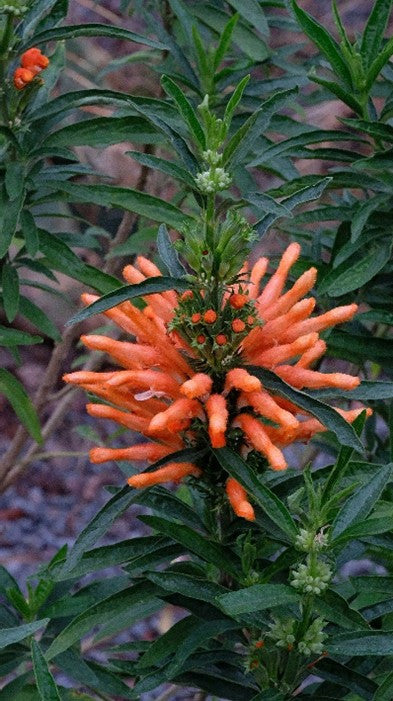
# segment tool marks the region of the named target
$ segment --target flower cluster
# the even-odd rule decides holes
[[[316,433],[326,430],[324,425],[290,402],[269,392],[258,378],[245,368],[248,364],[271,370],[296,389],[333,387],[349,391],[359,384],[359,378],[341,373],[327,373],[313,370],[312,366],[326,351],[326,343],[318,337],[321,331],[352,318],[357,308],[355,304],[339,307],[311,318],[316,302],[312,296],[304,298],[314,285],[317,271],[313,268],[303,273],[288,290],[284,291],[290,269],[300,255],[300,245],[292,243],[284,253],[276,270],[261,291],[261,281],[267,271],[269,260],[260,258],[250,270],[245,264],[236,284],[195,287],[180,295],[171,290],[146,296],[143,310],[127,301],[104,314],[135,340],[122,341],[99,335],[82,335],[82,342],[90,349],[104,351],[122,368],[103,372],[75,372],[64,377],[66,381],[81,386],[105,402],[87,404],[89,415],[112,420],[145,436],[149,440],[126,448],[93,448],[89,456],[95,464],[111,460],[156,461],[166,457],[168,463],[156,470],[132,476],[129,480],[131,487],[140,488],[166,481],[178,481],[188,475],[204,478],[204,466],[186,462],[172,462],[169,455],[186,447],[210,444],[215,450],[228,445],[245,456],[251,451],[261,455],[273,470],[284,470],[288,465],[281,449],[294,441],[307,441]],[[254,519],[254,511],[244,488],[231,477],[226,483],[227,497],[236,515],[250,520]],[[158,268],[144,257],[138,257],[136,266],[129,265],[123,270],[126,281],[133,284],[161,274]],[[354,409],[348,411],[337,409],[347,421],[353,421],[362,410]],[[86,293],[82,299],[87,305],[98,298]]]
[[[321,618],[316,618],[310,625],[299,641],[296,636],[297,621],[294,619],[289,619],[285,621],[275,620],[273,624],[270,624],[270,631],[267,633],[268,637],[275,641],[277,647],[286,649],[290,652],[295,649],[301,654],[308,657],[312,654],[321,655],[323,651],[323,641],[327,638],[327,634],[323,632],[326,622]]]
[[[304,593],[308,593],[318,595],[327,588],[332,576],[332,570],[327,564],[319,560],[308,558],[307,563],[300,563],[292,573],[292,586]]]
[[[0,0],[0,14],[8,14],[16,16],[14,17],[19,17],[23,15],[28,9],[28,4],[23,1],[25,0]]]
[[[195,181],[200,191],[206,194],[218,192],[227,188],[231,182],[231,176],[221,167],[211,167],[211,168],[196,175]]]
[[[21,90],[31,83],[40,72],[48,67],[50,60],[37,48],[31,48],[22,54],[21,59],[21,66],[15,69],[13,79],[16,90]]]

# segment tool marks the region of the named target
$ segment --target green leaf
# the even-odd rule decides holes
[[[263,102],[260,108],[253,113],[235,133],[231,138],[225,148],[223,154],[223,164],[231,163],[232,167],[240,163],[255,146],[255,140],[261,136],[267,129],[274,114],[287,105],[288,101],[297,95],[299,89],[294,88],[278,92]]]
[[[291,210],[300,205],[319,198],[332,179],[328,177],[310,185],[302,188],[282,200],[280,204]],[[267,214],[253,226],[257,228],[257,233],[262,237],[272,225],[279,217],[275,214]]]
[[[281,500],[269,489],[265,486],[252,469],[237,453],[226,447],[213,452],[222,468],[241,483],[250,495],[252,495],[269,517],[283,532],[293,542],[297,534],[297,528],[289,512]]]
[[[389,60],[393,53],[393,37],[386,42],[386,43],[375,58],[371,64],[367,73],[366,78],[366,83],[365,90],[369,91],[373,86],[375,81],[382,69]]]
[[[248,74],[239,82],[227,103],[225,110],[224,116],[224,120],[225,124],[229,127],[231,123],[233,115],[238,105],[242,98],[243,93],[246,87],[249,82],[251,76]]]
[[[324,79],[314,73],[312,70],[308,75],[309,79],[314,82],[320,85],[332,93],[350,107],[356,114],[361,115],[362,113],[362,106],[354,96],[346,89],[340,86],[337,82]]]
[[[25,242],[26,247],[27,251],[31,257],[35,256],[39,249],[39,242],[37,226],[36,226],[34,218],[31,213],[27,210],[22,210],[20,217],[20,223]]]
[[[6,196],[0,189],[0,228],[2,233],[2,237],[0,243],[0,258],[3,258],[7,252],[12,240],[18,225],[19,216],[23,206],[25,195],[24,190],[20,191],[19,196],[11,201]]]
[[[249,0],[245,3],[241,0],[228,0],[229,4],[258,31],[263,35],[268,36],[269,34],[269,27],[266,18],[260,5],[257,0]]]
[[[176,229],[181,228],[188,223],[194,222],[193,218],[182,212],[172,204],[154,196],[128,188],[119,187],[108,185],[83,185],[67,182],[47,182],[47,186],[57,190],[62,199],[75,203],[78,202],[96,204],[101,206],[112,207],[134,212],[139,215],[168,225]]]
[[[322,504],[326,504],[335,492],[337,486],[343,476],[353,454],[353,449],[346,446],[341,446],[337,460],[327,479],[322,492]],[[352,424],[358,436],[360,436],[364,426],[366,415],[363,411],[355,420]]]
[[[38,328],[38,330],[56,341],[61,341],[61,335],[55,325],[39,307],[30,300],[22,295],[19,302],[19,310],[21,315],[27,319]]]
[[[357,207],[351,222],[351,241],[355,243],[361,234],[371,214],[377,210],[387,202],[387,195],[382,194],[380,195],[375,195],[371,198],[364,201]]]
[[[349,540],[354,540],[373,535],[381,534],[387,532],[391,532],[393,528],[393,518],[391,517],[384,516],[379,518],[371,517],[347,529],[336,539],[335,543],[340,544]]]
[[[215,599],[226,592],[225,587],[203,578],[168,570],[161,572],[151,572],[147,573],[147,578],[164,589],[174,593],[178,593],[184,596],[200,600],[216,605]]]
[[[387,676],[382,683],[378,688],[373,697],[373,701],[390,701],[393,697],[393,671],[387,675]]]
[[[358,289],[374,278],[385,266],[390,259],[392,246],[392,242],[390,241],[383,244],[375,245],[367,249],[363,256],[357,255],[356,261],[350,265],[345,261],[327,275],[323,280],[319,288],[319,293],[326,293],[331,297],[338,297]]]
[[[392,357],[393,345],[393,341],[388,338],[383,338],[373,337],[365,333],[361,334],[354,334],[335,329],[329,336],[329,351],[331,355],[348,359],[352,362],[372,360],[388,368],[393,367]],[[345,392],[345,396],[349,398],[354,398],[352,392],[361,391],[360,386],[355,390]],[[387,383],[389,392],[391,383]],[[375,383],[376,386],[381,383]],[[338,396],[336,391],[335,396]]]
[[[3,628],[0,632],[0,649],[6,648],[8,646],[19,642],[32,635],[47,625],[50,619],[46,618],[26,624],[10,628]]]
[[[95,314],[101,313],[118,305],[125,301],[135,298],[172,289],[180,291],[186,291],[189,287],[189,283],[182,279],[159,276],[161,277],[149,278],[138,284],[123,286],[119,289],[102,296],[101,298],[76,314],[68,323],[71,324],[77,323]]]
[[[286,208],[283,204],[277,202],[271,197],[265,193],[259,193],[257,192],[248,194],[244,197],[245,201],[253,205],[256,209],[261,210],[265,213],[269,214],[273,214],[280,218],[284,217],[291,218],[293,216],[290,210]]]
[[[225,57],[227,51],[231,42],[233,33],[235,28],[238,21],[239,15],[235,14],[228,21],[222,33],[216,50],[214,56],[213,65],[214,71],[216,71]]]
[[[328,60],[337,76],[341,78],[348,88],[352,88],[352,83],[351,74],[349,69],[337,43],[327,30],[306,12],[297,5],[295,0],[291,0],[291,5],[297,20],[305,33],[318,47],[323,54]]]
[[[218,597],[217,600],[224,612],[231,616],[237,616],[241,614],[264,610],[280,606],[289,606],[293,604],[298,604],[300,600],[299,594],[292,588],[283,584],[256,584],[244,589],[227,593]]]
[[[12,328],[8,328],[0,325],[0,346],[7,347],[12,347],[20,345],[31,345],[39,343],[42,343],[43,339],[39,336],[34,336],[25,332],[17,330]]]
[[[65,26],[57,27],[40,32],[34,36],[33,40],[26,43],[19,48],[19,52],[31,47],[32,41],[35,46],[52,41],[56,41],[79,38],[80,37],[90,37],[103,36],[119,40],[128,40],[132,42],[146,45],[156,49],[165,50],[168,48],[166,45],[130,31],[124,28],[115,26],[96,23],[90,23],[71,26]]]
[[[383,36],[387,26],[392,6],[392,0],[375,0],[374,4],[363,33],[360,48],[360,52],[366,69],[378,55],[383,40]]]
[[[263,384],[265,388],[269,389],[292,402],[305,410],[320,420],[327,428],[335,433],[339,443],[353,448],[359,452],[363,453],[363,447],[352,426],[341,417],[336,410],[309,395],[299,390],[293,388],[282,380],[271,371],[255,366],[250,366],[248,369],[251,374],[259,378]]]
[[[180,262],[179,258],[170,238],[165,224],[161,224],[158,231],[157,240],[157,245],[158,253],[170,276],[175,277],[181,277],[186,274],[186,270]]]
[[[220,544],[213,541],[195,531],[186,525],[173,522],[163,518],[155,516],[141,516],[140,519],[154,529],[166,536],[179,543],[205,561],[209,562],[222,569],[237,578],[239,571],[239,564],[236,557]]]
[[[47,149],[82,145],[101,148],[113,144],[131,140],[138,143],[150,143],[155,141],[157,136],[157,130],[145,119],[138,116],[128,116],[124,117],[101,117],[80,121],[66,126],[50,134],[39,147]]]
[[[318,661],[315,670],[316,674],[326,680],[343,686],[358,695],[366,701],[371,701],[373,697],[373,693],[376,689],[376,685],[374,681],[347,666],[341,664],[334,660],[323,658]]]
[[[62,579],[69,575],[82,558],[84,554],[109,528],[112,524],[137,498],[137,493],[126,486],[115,494],[93,518],[87,526],[82,530],[68,554],[63,569],[61,570],[60,577]]]
[[[8,197],[11,202],[20,197],[22,193],[24,186],[24,168],[19,161],[12,161],[7,165],[6,170],[4,184],[5,182],[5,187]]]
[[[18,417],[27,430],[37,443],[42,443],[42,438],[39,420],[35,409],[21,383],[10,373],[6,370],[0,368],[0,393],[6,396]]]
[[[332,525],[331,532],[331,541],[334,543],[338,537],[342,535],[349,527],[363,519],[365,519],[380,496],[388,481],[391,477],[391,466],[387,465],[378,470],[372,479],[353,494],[343,506],[337,515]]]
[[[315,599],[315,608],[322,617],[338,626],[352,630],[369,628],[368,624],[359,612],[354,610],[350,607],[345,599],[333,590],[327,590],[322,596]]]
[[[195,183],[194,179],[186,169],[163,158],[160,158],[156,156],[135,151],[128,151],[125,153],[138,162],[147,167],[153,168],[183,182],[190,187],[194,189],[195,187]]]
[[[385,656],[393,654],[393,633],[381,631],[363,631],[365,632],[353,633],[335,634],[327,645],[328,653],[335,656],[346,656],[350,657],[365,656]]]
[[[152,584],[144,581],[119,592],[93,605],[70,622],[59,634],[52,642],[45,655],[46,660],[49,661],[69,648],[84,635],[97,625],[103,625],[112,621],[114,617],[118,617],[125,616],[132,606],[154,599],[158,589]]]
[[[18,312],[20,291],[19,288],[19,279],[17,271],[11,264],[5,261],[2,267],[2,293],[4,309],[7,319],[11,324]]]
[[[199,145],[201,149],[206,149],[206,140],[205,135],[194,109],[182,91],[173,80],[164,74],[161,78],[161,84],[165,91],[175,102],[180,113],[184,120],[188,125],[189,129],[195,140]]]
[[[158,486],[141,491],[136,503],[150,508],[153,512],[163,516],[178,520],[187,525],[203,532],[205,531],[204,524],[194,509],[180,499],[172,492],[165,488]],[[170,454],[170,461],[174,459],[175,454]],[[193,457],[186,458],[192,461]]]
[[[38,691],[41,701],[60,701],[60,696],[55,682],[40,648],[37,642],[32,638],[31,644],[33,667],[34,674],[36,681]]]
[[[166,669],[166,676],[170,679],[180,673],[185,662],[188,658],[193,653],[201,646],[205,647],[207,641],[230,630],[233,630],[241,627],[241,625],[232,620],[223,619],[202,621],[197,619],[188,634],[179,640],[176,649],[174,657]]]

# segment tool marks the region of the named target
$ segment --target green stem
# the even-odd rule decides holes
[[[12,14],[7,14],[3,34],[1,38],[0,45],[0,89],[1,93],[0,106],[2,116],[4,124],[8,124],[9,120],[8,107],[5,94],[5,87],[6,70],[8,62],[10,44],[13,34],[14,19]]]

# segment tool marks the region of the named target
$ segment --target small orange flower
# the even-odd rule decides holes
[[[47,68],[50,62],[48,58],[44,55],[42,53],[40,49],[34,47],[28,50],[22,54],[21,59],[21,66],[30,70],[36,74]]]
[[[232,330],[236,333],[240,333],[244,331],[246,326],[244,322],[240,319],[234,319],[232,323]]]
[[[211,324],[215,323],[215,322],[217,319],[217,313],[212,309],[208,309],[204,314],[203,318],[206,323]]]
[[[30,70],[26,68],[17,68],[14,72],[13,80],[15,88],[18,90],[24,89],[27,85],[33,81],[35,77],[35,73]]]
[[[189,290],[181,296],[169,291],[144,296],[146,306],[141,310],[128,301],[105,312],[105,316],[134,337],[135,341],[120,341],[93,334],[81,337],[88,348],[107,352],[121,368],[106,372],[78,371],[65,376],[65,381],[81,386],[104,403],[87,404],[89,415],[107,419],[141,433],[149,441],[124,448],[95,447],[89,455],[95,464],[111,460],[156,461],[167,457],[168,463],[156,470],[131,477],[128,483],[136,489],[167,481],[178,481],[189,475],[204,479],[204,466],[169,461],[171,454],[191,445],[200,446],[208,437],[213,448],[219,449],[229,443],[242,453],[249,450],[259,452],[273,470],[284,470],[287,465],[282,448],[295,441],[306,441],[327,428],[292,402],[270,393],[256,376],[247,371],[245,366],[252,365],[267,368],[296,389],[332,387],[347,390],[358,386],[360,379],[347,374],[316,371],[311,367],[326,351],[326,343],[318,337],[321,331],[353,318],[357,305],[343,306],[311,317],[316,303],[313,297],[304,298],[315,285],[316,269],[307,271],[284,293],[289,271],[299,255],[300,247],[292,243],[284,253],[277,269],[261,291],[260,286],[268,264],[266,259],[259,260],[248,274],[246,265],[240,293],[238,283],[224,296],[220,308],[214,308],[207,291],[202,289],[209,307],[203,316],[204,322],[217,324],[220,331],[214,338],[203,334],[192,336],[193,330],[184,318],[198,325],[203,314],[198,311],[199,293]],[[226,482],[226,494],[235,513],[242,518],[254,520],[254,510],[242,485],[230,477]],[[128,282],[135,283],[160,274],[158,268],[144,257],[138,257],[136,266],[126,265],[124,276]],[[353,422],[363,409],[336,409],[346,421]],[[83,302],[89,304],[98,298],[84,293]],[[233,310],[240,310],[244,308],[233,320]],[[245,319],[250,328],[245,338]]]

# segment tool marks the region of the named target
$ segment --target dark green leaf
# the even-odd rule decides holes
[[[37,632],[39,630],[45,627],[49,623],[49,618],[43,619],[11,628],[3,628],[0,632],[0,650],[8,646],[21,641]]]
[[[305,393],[299,390],[296,390],[284,382],[276,375],[271,371],[254,366],[249,366],[249,372],[259,378],[263,384],[265,388],[269,389],[299,406],[320,420],[327,428],[335,433],[339,442],[344,445],[349,446],[360,452],[363,452],[363,448],[352,426],[341,417],[334,409]]]
[[[170,238],[165,224],[161,224],[158,231],[157,240],[157,247],[159,255],[162,261],[167,269],[170,276],[175,277],[182,277],[187,272],[181,263],[180,264],[179,258]]]
[[[165,223],[174,228],[182,228],[185,224],[193,222],[192,218],[181,211],[172,204],[154,196],[128,188],[119,187],[108,185],[83,185],[67,182],[48,182],[47,185],[54,189],[58,190],[65,201],[92,203],[102,206],[118,208],[134,212],[149,219]]]
[[[38,328],[38,330],[56,341],[61,341],[61,335],[54,324],[40,308],[30,300],[22,295],[20,298],[19,306],[20,314],[27,319]]]
[[[225,593],[226,589],[222,586],[213,582],[203,578],[168,570],[161,572],[149,572],[146,577],[164,589],[175,593],[179,593],[185,596],[190,597],[216,605],[215,599]]]
[[[209,620],[205,621],[199,620],[195,621],[193,627],[183,639],[178,640],[176,651],[172,660],[166,669],[166,676],[171,679],[181,672],[183,666],[188,657],[201,646],[205,647],[207,641],[227,631],[242,627],[233,620],[221,619],[218,620]]]
[[[288,510],[281,500],[269,489],[265,486],[252,469],[238,454],[228,448],[223,448],[214,451],[215,456],[223,469],[242,484],[249,494],[253,496],[268,516],[283,532],[292,542],[297,534],[297,528]]]
[[[174,100],[181,115],[189,127],[191,133],[201,149],[206,149],[206,141],[204,132],[200,124],[197,116],[191,104],[185,96],[183,92],[172,79],[165,75],[163,75],[161,79],[161,83],[166,93]]]
[[[291,0],[292,8],[299,23],[305,33],[318,47],[330,63],[336,75],[341,78],[348,88],[352,88],[352,83],[351,74],[344,58],[337,43],[325,28],[306,12],[296,4],[295,0]]]
[[[236,108],[241,100],[244,91],[250,79],[251,75],[246,75],[238,84],[235,89],[228,101],[225,109],[224,118],[225,123],[229,126],[232,120],[233,115]]]
[[[327,590],[322,596],[315,599],[315,606],[319,614],[328,621],[332,622],[340,627],[352,630],[369,628],[368,624],[358,611],[353,610],[348,604],[345,599],[333,590]]]
[[[150,143],[156,141],[157,131],[146,119],[134,116],[124,117],[102,117],[84,120],[66,126],[50,134],[42,143],[40,147],[45,149],[83,145],[98,148],[125,141],[131,140],[135,143]]]
[[[381,631],[363,631],[365,632],[353,633],[337,634],[333,636],[327,646],[328,650],[331,655],[354,657],[359,656],[385,656],[393,654],[393,633]]]
[[[172,177],[185,183],[191,188],[195,188],[195,183],[194,179],[186,169],[163,158],[160,158],[156,156],[135,151],[127,151],[125,155],[130,155],[133,159],[145,166],[156,169]]]
[[[368,67],[375,57],[377,57],[383,40],[383,36],[387,25],[392,5],[392,0],[376,0],[373,7],[364,30],[361,43],[360,50],[365,66]]]
[[[215,72],[219,66],[224,59],[232,38],[233,33],[237,23],[239,15],[235,14],[228,21],[221,35],[220,40],[214,55],[214,61],[213,63],[214,69]]]
[[[385,466],[378,470],[372,479],[353,494],[343,506],[337,515],[332,525],[331,534],[332,543],[345,532],[345,530],[354,524],[367,517],[386,485],[391,476],[391,466]]]
[[[25,241],[26,249],[30,256],[34,257],[38,251],[39,247],[39,242],[37,226],[36,226],[34,218],[31,213],[27,210],[22,210],[20,217],[20,223],[22,231]]]
[[[316,183],[302,188],[282,200],[280,204],[291,210],[300,205],[319,198],[327,186],[331,182],[331,178],[324,178]],[[274,214],[268,214],[255,224],[258,234],[262,237],[272,225],[279,217]]]
[[[47,663],[37,642],[32,638],[31,644],[32,658],[34,675],[35,677],[38,691],[41,701],[60,701],[60,696],[56,684],[50,671]]]
[[[392,245],[392,241],[370,247],[362,256],[357,253],[357,260],[350,265],[345,261],[325,277],[319,288],[320,293],[326,293],[332,297],[338,297],[358,289],[375,277],[385,266],[390,259]]]
[[[375,58],[371,64],[368,71],[366,78],[366,84],[365,89],[370,90],[379,74],[382,69],[389,60],[393,53],[393,37],[386,42],[386,43]]]
[[[137,498],[137,493],[126,486],[115,494],[94,517],[87,526],[83,529],[69,553],[60,575],[61,580],[71,573],[81,559],[86,551],[107,531],[112,524]]]
[[[288,606],[292,604],[298,604],[300,600],[299,594],[292,588],[286,585],[280,584],[257,584],[247,588],[227,593],[222,595],[217,598],[218,603],[227,614],[231,616],[236,616],[241,614],[264,610],[278,606]]]
[[[378,688],[373,697],[373,701],[390,701],[393,697],[393,671],[387,676],[382,683]]]
[[[126,285],[103,296],[98,300],[76,314],[69,323],[77,323],[95,314],[101,313],[118,305],[125,301],[150,294],[167,290],[174,289],[184,291],[189,288],[189,284],[184,280],[177,278],[162,277],[149,278],[138,284],[132,285]]]
[[[33,438],[40,444],[42,441],[39,419],[34,407],[20,382],[10,373],[6,370],[0,368],[0,393],[5,395],[22,423]]]
[[[11,202],[21,197],[22,192],[24,187],[24,169],[22,165],[19,161],[13,161],[8,164],[6,168],[5,179],[5,187],[8,197]]]
[[[350,107],[356,114],[361,115],[362,113],[362,107],[358,100],[353,96],[351,92],[347,90],[340,86],[337,82],[324,79],[316,75],[313,71],[309,73],[309,79],[316,83],[320,85],[331,92],[337,97]]]
[[[324,658],[319,661],[315,669],[316,673],[324,679],[344,687],[359,695],[366,701],[373,699],[373,693],[376,688],[375,682],[363,675],[347,666],[345,666],[336,661]]]
[[[33,40],[34,46],[52,41],[57,41],[70,39],[74,39],[80,37],[90,37],[103,36],[119,40],[128,40],[132,42],[146,45],[157,49],[164,50],[169,47],[161,43],[130,31],[124,28],[115,26],[96,23],[80,24],[81,25],[56,27],[39,33],[35,35]],[[28,42],[18,49],[22,51],[30,47],[31,42]]]
[[[228,0],[229,4],[260,33],[264,35],[269,35],[269,27],[262,9],[257,0],[249,0],[245,3],[241,0]]]
[[[39,336],[34,336],[25,332],[17,330],[12,328],[8,328],[0,325],[0,346],[7,347],[12,347],[20,345],[31,345],[41,343],[43,339]]]
[[[154,529],[178,542],[202,559],[213,564],[231,574],[236,578],[239,574],[237,558],[231,554],[221,545],[213,541],[193,530],[189,527],[157,516],[140,516],[141,520],[146,523]]]
[[[119,592],[93,605],[70,622],[59,634],[54,640],[48,649],[45,655],[46,660],[49,661],[72,646],[75,641],[79,641],[81,637],[97,625],[102,625],[111,622],[114,617],[118,617],[125,616],[132,606],[154,599],[158,589],[153,585],[144,581]]]
[[[20,291],[19,288],[19,278],[16,269],[9,263],[5,261],[2,267],[2,293],[4,309],[7,319],[11,324],[18,312]]]
[[[358,239],[362,232],[365,225],[371,214],[377,210],[386,203],[388,195],[382,194],[380,195],[376,195],[362,202],[357,208],[351,222],[351,241],[354,242]]]

